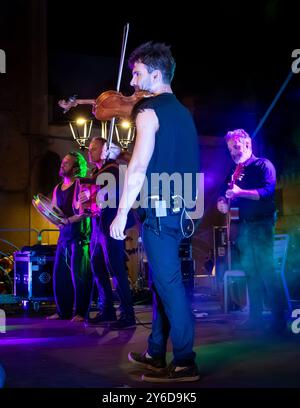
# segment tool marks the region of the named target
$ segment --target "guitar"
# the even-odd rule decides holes
[[[228,259],[228,269],[231,270],[231,247],[230,234],[231,220],[237,220],[238,218],[238,209],[236,208],[231,208],[231,200],[229,197],[227,200],[228,210],[226,214],[227,239]],[[236,167],[233,174],[232,175],[229,184],[229,189],[232,189],[237,180],[241,181],[244,176],[244,166],[242,163],[238,163]]]

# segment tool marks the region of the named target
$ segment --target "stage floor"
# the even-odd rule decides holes
[[[108,327],[88,327],[81,323],[45,319],[45,311],[8,314],[6,322],[6,333],[0,333],[0,364],[4,367],[6,374],[5,388],[23,387],[28,388],[36,387],[125,388],[162,388],[166,385],[144,383],[141,379],[142,371],[135,368],[126,358],[129,351],[144,351],[151,326],[151,305],[146,305],[135,306],[138,323],[137,328],[111,332]],[[300,335],[289,333],[283,338],[267,338],[256,332],[240,332],[236,330],[236,325],[248,317],[242,311],[223,315],[218,305],[204,300],[194,305],[196,320],[195,328],[196,332],[195,349],[197,353],[197,361],[203,377],[199,382],[193,383],[168,384],[168,388],[215,388],[250,387],[300,387]],[[171,359],[170,351],[167,360]]]

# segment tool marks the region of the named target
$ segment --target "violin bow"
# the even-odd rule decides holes
[[[129,28],[129,23],[127,23],[124,27],[123,32],[123,36],[121,52],[120,59],[118,77],[116,89],[118,93],[120,90],[121,79],[123,70],[125,55],[127,43]],[[109,132],[107,140],[107,151],[108,153],[106,159],[107,161],[109,158],[109,151],[112,140],[115,124],[115,117],[113,117],[110,123]]]

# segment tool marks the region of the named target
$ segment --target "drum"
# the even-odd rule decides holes
[[[65,217],[62,211],[57,207],[53,205],[50,199],[39,193],[33,198],[32,203],[35,208],[46,220],[50,222],[56,226],[58,226],[64,222],[62,221],[66,218]]]

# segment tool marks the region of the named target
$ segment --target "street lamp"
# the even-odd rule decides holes
[[[91,133],[93,122],[92,120],[87,120],[81,117],[76,120],[69,122],[70,129],[74,139],[79,144],[81,151],[87,148],[86,144],[89,139]],[[129,145],[133,142],[135,135],[135,127],[130,121],[123,120],[114,125],[114,130],[113,135],[114,139],[118,142],[122,149],[122,151],[128,151]],[[100,121],[100,136],[107,141],[108,137],[108,121]]]
[[[133,142],[135,135],[135,128],[131,122],[124,120],[123,120],[115,126],[115,130],[118,142],[122,148],[123,152],[124,151],[128,150],[129,145]]]
[[[93,121],[91,120],[87,120],[81,117],[77,119],[77,120],[69,122],[69,124],[73,137],[79,145],[81,150],[83,150],[87,148],[86,143],[88,140],[90,136],[93,123]]]
[[[135,135],[135,129],[134,125],[130,122],[125,120],[123,120],[114,125],[114,132],[113,134],[121,147],[123,151],[129,150],[128,149],[129,145],[133,142]],[[101,121],[101,137],[107,140],[108,136],[108,128],[107,121]]]

